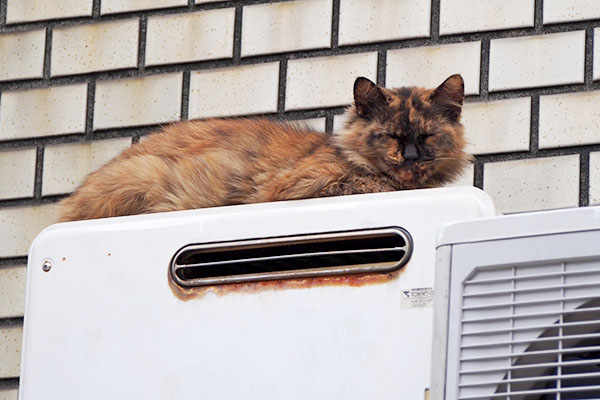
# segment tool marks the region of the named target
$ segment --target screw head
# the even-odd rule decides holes
[[[52,267],[52,263],[49,261],[47,260],[43,262],[42,267],[42,268],[44,272],[48,272],[50,271]]]

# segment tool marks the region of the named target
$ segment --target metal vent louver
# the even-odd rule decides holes
[[[600,399],[600,261],[581,261],[544,265],[508,266],[494,269],[476,270],[463,284],[458,398],[462,400],[473,399]]]
[[[283,279],[331,276],[348,274],[387,273],[401,268],[409,259],[412,251],[412,241],[410,235],[402,228],[393,227],[377,229],[314,234],[206,244],[190,245],[183,248],[174,256],[171,265],[171,276],[178,285],[187,287]]]

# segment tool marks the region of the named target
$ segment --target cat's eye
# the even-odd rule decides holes
[[[423,134],[419,135],[418,140],[421,140],[419,141],[423,142],[428,138],[435,136],[435,134],[431,133],[426,133],[428,134]]]

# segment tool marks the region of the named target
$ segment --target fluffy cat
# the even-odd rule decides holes
[[[61,221],[67,221],[240,204],[434,187],[447,183],[457,177],[468,162],[460,117],[464,94],[464,84],[461,75],[453,75],[433,90],[412,87],[395,89],[385,89],[362,77],[356,79],[354,86],[354,104],[348,108],[345,128],[335,136],[265,119],[218,119],[175,123],[126,150],[99,170],[89,175],[81,186],[61,204]]]

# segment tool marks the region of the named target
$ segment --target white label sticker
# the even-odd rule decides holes
[[[411,289],[406,289],[402,290],[401,295],[401,308],[405,309],[410,308],[428,308],[433,307],[433,288],[415,288]]]

